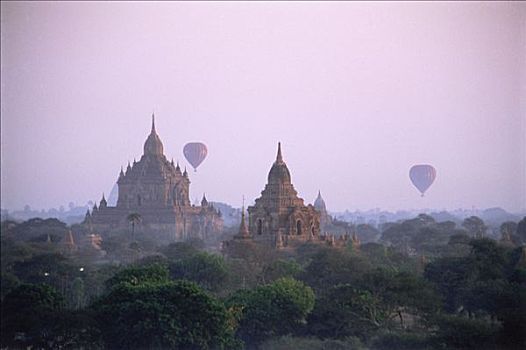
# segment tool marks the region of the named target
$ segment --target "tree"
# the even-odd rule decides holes
[[[135,226],[139,224],[142,220],[142,218],[140,214],[136,213],[132,213],[127,216],[128,223],[129,222],[130,222],[132,227],[132,241],[134,238],[134,234]]]
[[[222,303],[208,295],[193,283],[185,281],[155,283],[146,282],[135,285],[128,283],[122,283],[116,286],[94,306],[102,331],[102,335],[107,348],[132,349],[159,348],[192,349],[234,349],[240,347],[233,337],[234,330],[229,314]]]
[[[462,227],[463,227],[475,238],[480,238],[484,236],[487,230],[487,226],[485,225],[483,220],[476,216],[472,216],[467,218],[462,222]]]
[[[47,285],[38,285],[22,284],[7,294],[2,302],[1,323],[1,337],[2,347],[24,348],[32,346],[47,348],[47,342],[50,338],[51,330],[55,323],[57,311],[61,309],[63,304],[63,297],[51,287]]]
[[[300,279],[317,291],[322,291],[339,284],[350,283],[359,279],[361,275],[370,269],[370,263],[362,257],[353,255],[345,251],[329,249],[323,249],[313,257],[311,261],[306,267],[304,272],[300,274]]]
[[[218,291],[223,286],[227,279],[228,275],[228,270],[224,260],[221,256],[210,254],[205,252],[201,252],[185,259],[181,259],[176,261],[170,265],[170,274],[173,279],[184,279],[195,282],[202,287],[211,291]]]
[[[526,243],[526,217],[525,217],[521,220],[520,220],[517,226],[516,233],[519,238],[522,241],[520,242]]]
[[[85,306],[85,289],[84,282],[79,276],[73,280],[70,292],[68,298],[68,303],[71,308],[76,309],[80,309]]]
[[[164,246],[159,250],[162,254],[166,256],[168,260],[176,261],[176,260],[188,258],[195,255],[199,253],[199,251],[194,245],[189,242],[175,242],[177,243],[172,243],[166,246]]]
[[[46,283],[52,286],[65,295],[73,278],[77,277],[80,273],[77,266],[75,266],[63,255],[55,253],[48,253],[36,255],[24,261],[20,261],[13,264],[13,272],[22,282],[36,284]]]
[[[263,278],[263,283],[268,283],[277,280],[277,279],[286,277],[295,278],[303,271],[301,266],[293,260],[287,260],[279,259],[264,266],[261,275],[262,280]]]
[[[112,277],[106,281],[106,287],[111,290],[113,288],[121,284],[138,285],[149,283],[164,283],[169,281],[169,271],[165,265],[155,264],[143,266],[130,267],[118,272]]]
[[[242,309],[239,324],[238,335],[249,345],[257,345],[267,338],[275,336],[291,334],[297,331],[301,327],[314,305],[314,294],[311,288],[305,286],[302,282],[289,278],[284,278],[276,281],[271,284],[261,286],[251,290],[241,290],[235,293],[227,302],[227,306],[233,309]]]
[[[515,235],[518,227],[518,224],[512,221],[506,221],[508,222],[503,222],[500,227],[500,232],[502,237],[507,236],[512,237],[510,236]]]
[[[356,232],[362,243],[370,242],[374,242],[375,241],[379,238],[380,234],[380,232],[374,227],[368,224],[358,224],[356,227]]]
[[[444,348],[451,349],[495,349],[495,339],[498,329],[495,325],[490,323],[486,320],[478,319],[472,319],[460,316],[452,315],[442,315],[437,318],[438,329],[436,333],[436,337],[439,343],[442,343]]]
[[[349,284],[342,284],[331,288],[316,301],[314,309],[308,318],[308,329],[310,334],[323,339],[329,338],[342,339],[349,336],[360,336],[363,340],[367,338],[380,327],[386,317],[380,308],[380,300],[376,298],[368,291],[359,289]]]

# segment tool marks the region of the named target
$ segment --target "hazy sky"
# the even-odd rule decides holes
[[[196,173],[190,172],[192,200],[206,192],[208,199],[240,206],[243,194],[252,203],[264,186],[280,140],[284,157],[290,169],[294,185],[305,202],[312,202],[320,188],[330,210],[382,208],[386,209],[484,207],[500,206],[513,212],[526,209],[526,2],[456,3],[257,2],[253,3],[190,2],[186,3],[1,2],[1,206],[12,210],[28,204],[37,209],[57,206],[72,201],[81,205],[110,191],[122,165],[141,157],[143,144],[149,132],[151,111],[155,111],[157,130],[163,142],[166,156],[187,164],[181,151],[186,142],[201,141],[208,145],[209,155]],[[411,164],[432,163],[437,170],[437,179],[423,199],[412,185],[408,174]]]

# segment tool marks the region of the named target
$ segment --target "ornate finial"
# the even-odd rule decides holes
[[[183,173],[183,176],[187,177],[188,175],[186,167],[186,165]]]
[[[121,166],[119,177],[120,175],[120,177],[124,176],[124,173],[122,165]]]
[[[104,191],[102,195],[102,200],[105,200]]]
[[[278,148],[276,162],[283,162],[281,150],[281,144],[282,143],[278,142]]]
[[[152,113],[152,125],[151,132],[153,133],[157,132],[155,130],[155,117],[153,111]]]

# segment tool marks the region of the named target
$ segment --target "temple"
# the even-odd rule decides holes
[[[103,233],[114,230],[130,227],[129,214],[138,214],[140,218],[140,227],[150,232],[155,232],[160,234],[170,241],[186,239],[192,237],[206,239],[221,232],[223,224],[221,213],[209,204],[204,194],[200,206],[191,205],[189,197],[190,180],[186,167],[182,173],[180,166],[172,161],[168,161],[164,154],[163,145],[155,129],[155,119],[153,114],[151,131],[144,144],[144,153],[138,162],[134,160],[133,164],[128,163],[126,170],[121,169],[117,182],[118,188],[118,198],[116,206],[108,206],[107,202],[103,195],[99,205],[95,204],[91,212],[87,213],[84,223],[92,230]]]
[[[246,227],[243,209],[242,220],[239,232],[231,241],[225,242],[224,246],[228,253],[231,247],[254,242],[279,249],[291,249],[303,243],[321,243],[333,246],[345,246],[348,236],[335,237],[329,234],[320,234],[320,219],[321,213],[312,205],[305,205],[303,199],[299,197],[291,181],[291,176],[288,168],[283,159],[280,142],[278,148],[276,159],[271,168],[268,175],[268,181],[260,197],[255,200],[255,204],[247,209],[249,214],[248,227]]]

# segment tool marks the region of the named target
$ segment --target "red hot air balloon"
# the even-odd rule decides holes
[[[207,148],[205,144],[198,142],[187,143],[184,147],[183,152],[185,157],[188,161],[193,167],[195,172],[199,165],[203,162],[207,155]]]
[[[434,181],[436,177],[436,171],[434,167],[430,165],[424,164],[418,164],[420,165],[415,165],[411,167],[409,174],[411,180],[414,186],[421,192],[421,196],[423,197],[426,190],[431,186]]]

